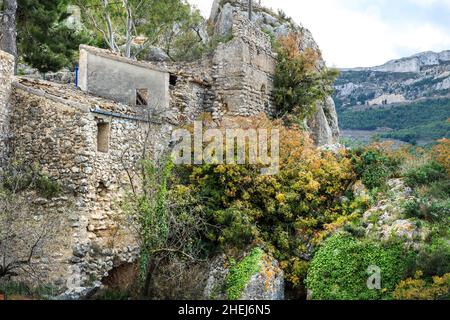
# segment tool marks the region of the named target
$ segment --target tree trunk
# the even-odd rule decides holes
[[[17,47],[16,40],[17,36],[16,23],[17,0],[3,0],[4,6],[4,10],[1,14],[0,19],[1,24],[0,29],[0,49],[11,54],[17,58]]]
[[[252,0],[248,0],[248,7],[249,5],[248,12],[248,16],[250,21],[252,20],[253,12],[253,2]]]

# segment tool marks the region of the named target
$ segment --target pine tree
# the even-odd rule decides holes
[[[84,39],[75,31],[70,29],[62,23],[67,17],[67,7],[70,0],[19,0],[17,13],[18,27],[18,41],[19,53],[25,62],[43,73],[60,70],[62,68],[71,65],[75,59],[79,44]]]

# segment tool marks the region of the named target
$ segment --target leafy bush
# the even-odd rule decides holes
[[[268,252],[278,260],[286,275],[288,288],[299,288],[306,274],[307,259],[312,253],[315,244],[319,244],[323,237],[359,215],[354,212],[363,212],[367,203],[354,198],[352,193],[348,194],[348,187],[356,180],[349,154],[345,151],[337,155],[317,150],[307,136],[301,130],[279,126],[280,134],[280,170],[278,175],[269,176],[261,175],[261,165],[205,165],[177,167],[177,178],[172,181],[174,190],[185,190],[197,199],[195,212],[207,221],[208,230],[202,237],[204,245],[213,252],[219,249],[236,248],[244,249],[250,245],[255,243],[264,245]],[[344,195],[348,196],[348,201],[338,201]],[[268,128],[275,123],[264,124]]]
[[[251,277],[259,271],[261,267],[260,262],[263,256],[263,251],[259,248],[254,248],[248,256],[238,263],[231,267],[228,275],[226,281],[227,292],[229,300],[236,300],[240,298],[243,290]]]
[[[337,76],[337,71],[325,69],[318,72],[317,63],[320,57],[320,53],[312,49],[306,49],[305,52],[300,52],[299,47],[301,40],[291,33],[289,36],[279,39],[277,47],[278,52],[274,83],[275,87],[274,93],[275,103],[277,107],[277,112],[279,117],[284,117],[288,115],[296,117],[300,122],[312,116],[316,110],[316,104],[324,99],[333,92],[331,86]]]
[[[405,182],[411,187],[415,187],[432,183],[446,178],[447,174],[444,167],[440,164],[436,162],[432,161],[428,162],[422,166],[412,169],[406,173],[405,178]]]
[[[450,212],[450,200],[439,201],[437,200],[425,198],[412,198],[403,205],[404,209],[404,214],[409,218],[417,218],[430,221],[441,221],[449,216]]]
[[[159,293],[155,294],[151,291],[156,290],[161,283],[182,282],[187,273],[185,265],[196,263],[202,251],[201,245],[198,244],[198,236],[203,230],[204,223],[199,216],[191,213],[196,209],[195,204],[191,207],[192,203],[191,197],[185,188],[175,188],[169,191],[169,180],[172,174],[173,166],[171,159],[163,158],[159,165],[150,160],[142,160],[139,167],[140,183],[125,198],[122,204],[122,208],[129,216],[138,228],[139,234],[140,252],[139,271],[140,281],[139,285],[143,295],[149,297],[158,297]],[[173,296],[164,298],[179,298],[177,290],[164,290],[164,294],[174,294]]]
[[[417,272],[415,278],[409,278],[399,283],[396,288],[393,295],[394,299],[399,300],[426,300],[449,299],[450,295],[450,273],[445,274],[441,277],[437,276],[433,277],[431,283],[422,279],[422,272]]]
[[[415,190],[418,195],[425,197],[432,197],[435,199],[443,200],[448,199],[450,198],[450,179],[446,179],[438,181],[437,181],[424,186],[422,186],[418,189]]]
[[[41,175],[36,179],[35,183],[37,191],[47,198],[51,198],[57,196],[61,191],[61,186],[57,183],[46,176]]]
[[[326,240],[311,262],[306,282],[308,289],[312,290],[312,298],[318,300],[365,300],[390,299],[397,283],[408,273],[410,260],[405,253],[400,245],[393,245],[389,247],[383,247],[378,243],[367,241],[360,241],[346,234],[337,234]],[[372,290],[368,288],[367,281],[370,275],[366,272],[370,266],[378,266],[381,270],[381,290]]]
[[[447,240],[443,239],[438,239],[429,246],[422,249],[417,256],[416,261],[416,268],[422,272],[426,276],[442,276],[450,273],[450,245]]]
[[[57,196],[62,190],[62,186],[44,174],[37,168],[28,166],[22,163],[14,164],[6,168],[0,174],[0,189],[13,193],[29,190],[33,190],[37,192],[41,195],[47,198],[51,198]]]
[[[437,145],[433,147],[432,152],[433,156],[435,160],[436,161],[444,167],[447,172],[447,173],[450,177],[450,139],[445,139],[439,140]]]
[[[385,186],[386,181],[396,173],[400,165],[401,161],[395,156],[379,146],[375,145],[362,149],[358,149],[354,151],[353,163],[354,163],[356,171],[361,178],[362,181],[365,186],[370,189],[381,188]]]

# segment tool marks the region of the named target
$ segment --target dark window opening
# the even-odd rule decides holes
[[[169,83],[171,87],[175,87],[177,83],[178,77],[176,75],[172,74],[170,74],[169,81]]]
[[[110,127],[109,123],[98,123],[97,126],[98,131],[97,132],[97,150],[100,152],[107,153],[109,150],[109,143]]]
[[[261,88],[261,94],[263,99],[264,99],[267,93],[267,88],[265,84],[263,84]]]
[[[148,89],[136,89],[136,106],[146,106],[148,105],[149,97]]]
[[[101,196],[105,196],[108,190],[108,189],[105,184],[105,182],[101,181],[98,183],[97,190],[97,194]]]

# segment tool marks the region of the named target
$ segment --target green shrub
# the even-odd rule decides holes
[[[392,177],[398,169],[400,164],[399,160],[392,157],[377,148],[369,147],[370,148],[355,150],[354,163],[356,171],[361,178],[361,180],[365,186],[371,190],[378,188],[383,188],[385,185],[387,180]]]
[[[410,169],[405,175],[405,182],[411,187],[416,187],[432,183],[447,178],[447,174],[445,168],[440,164],[436,162],[432,161],[425,164],[416,168]]]
[[[40,193],[47,198],[51,198],[56,196],[61,192],[61,188],[59,184],[53,181],[49,178],[46,176],[41,175],[36,179],[35,184],[36,190]]]
[[[248,256],[238,263],[231,267],[228,275],[226,281],[227,294],[229,300],[238,300],[241,296],[244,289],[246,285],[250,279],[254,274],[258,273],[261,267],[261,260],[263,256],[263,251],[259,248],[254,248]]]
[[[93,299],[96,300],[105,300],[116,301],[129,300],[132,296],[130,292],[126,291],[122,291],[117,289],[104,289],[95,295]]]
[[[436,199],[442,199],[442,200],[450,198],[450,179],[446,179],[446,180],[437,181],[432,183],[428,185],[427,186],[425,194],[426,195],[434,197]]]
[[[418,218],[423,220],[434,221],[441,221],[446,218],[450,216],[450,199],[441,201],[439,200],[423,198],[412,198],[406,202],[403,206],[404,210],[404,214],[409,218]]]
[[[389,247],[384,247],[377,243],[366,241],[360,241],[346,234],[337,234],[326,240],[311,262],[306,281],[307,288],[312,290],[312,298],[318,300],[366,300],[391,299],[393,290],[398,282],[403,279],[409,270],[411,259],[406,256],[400,245],[393,245]],[[367,281],[370,275],[366,272],[370,266],[378,266],[381,270],[381,290],[372,290],[368,288]]]
[[[330,70],[326,69],[319,71],[317,69],[317,62],[320,58],[320,53],[312,49],[307,49],[302,53],[298,48],[298,43],[303,40],[290,33],[289,36],[279,39],[277,47],[277,60],[274,83],[275,88],[274,93],[274,97],[278,115],[281,118],[289,115],[294,117],[301,121],[311,117],[316,110],[317,103],[323,100],[332,93],[332,84],[339,73],[335,70]]]
[[[364,237],[366,233],[366,229],[362,226],[360,225],[359,220],[358,222],[346,224],[343,229],[346,233],[347,232],[356,238],[362,238]]]
[[[429,246],[421,250],[417,256],[416,261],[416,266],[417,270],[421,271],[426,276],[432,277],[433,276],[442,276],[445,274],[450,273],[450,245],[447,240],[443,239],[438,239]]]

